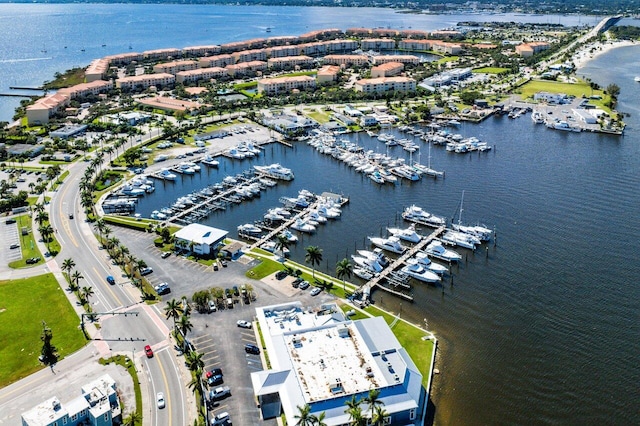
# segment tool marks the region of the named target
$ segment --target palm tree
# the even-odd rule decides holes
[[[177,325],[181,332],[184,338],[185,337],[186,339],[186,334],[192,330],[193,326],[191,322],[190,321],[188,316],[183,314],[177,324]]]
[[[203,359],[204,354],[199,353],[195,351],[191,351],[186,354],[185,360],[188,367],[190,371],[196,371],[204,368],[204,363]]]
[[[104,221],[105,220],[101,218],[97,220],[96,221],[94,225],[94,229],[98,232],[100,237],[102,237],[106,224]]]
[[[372,424],[376,426],[383,426],[385,421],[385,420],[389,415],[386,411],[383,406],[379,405],[375,407],[373,416],[371,420],[372,420]]]
[[[287,237],[281,234],[277,236],[277,238],[275,246],[275,251],[281,250],[282,256],[283,258],[285,255],[285,250],[289,248],[290,243]]]
[[[313,271],[312,275],[315,280],[315,266],[320,264],[322,260],[322,250],[316,246],[309,246],[306,248],[305,263],[311,264]]]
[[[326,413],[323,410],[318,416],[312,415],[313,424],[316,426],[327,426],[327,425],[324,421]]]
[[[124,420],[123,426],[136,426],[140,424],[142,420],[141,415],[136,411],[132,411]]]
[[[203,370],[202,368],[198,368],[194,371],[194,375],[191,381],[187,384],[188,388],[192,390],[194,394],[199,390],[202,395],[202,382],[201,377],[202,379]],[[194,353],[196,352],[191,352]]]
[[[71,276],[70,278],[71,288],[73,292],[79,288],[79,280],[84,278],[80,272],[76,270]]]
[[[171,299],[173,300],[168,301],[165,309],[166,319],[173,318],[174,326],[174,330],[176,327],[176,322],[179,317],[183,315],[183,310],[180,302],[175,299]]]
[[[310,426],[314,424],[313,417],[311,414],[311,408],[309,404],[306,404],[302,407],[297,405],[298,412],[300,412],[293,417],[298,420],[295,424],[297,426]]]
[[[81,293],[81,299],[85,301],[84,302],[88,304],[89,302],[89,298],[94,295],[94,292],[91,286],[86,286],[82,288]]]
[[[73,259],[72,258],[68,258],[63,260],[61,268],[62,270],[67,272],[68,275],[70,272],[76,265]]]
[[[34,211],[37,213],[39,213],[44,212],[45,208],[43,204],[41,203],[36,203],[33,207]]]
[[[38,225],[42,225],[45,221],[48,221],[49,217],[48,213],[43,211],[41,212],[37,212],[35,219],[38,224]]]
[[[343,259],[336,264],[336,274],[338,278],[343,280],[343,291],[346,292],[346,288],[345,277],[350,278],[353,270],[353,266],[350,261],[346,258]]]
[[[373,419],[374,413],[377,406],[384,406],[384,403],[379,399],[380,391],[377,389],[370,389],[368,394],[363,400],[368,406],[371,415],[370,418]]]

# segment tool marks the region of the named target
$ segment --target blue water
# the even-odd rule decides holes
[[[386,226],[395,224],[402,207],[414,203],[440,215],[452,217],[465,190],[464,216],[469,222],[481,221],[497,229],[497,245],[490,244],[488,253],[463,251],[467,260],[453,270],[454,282],[438,286],[414,286],[415,304],[404,303],[381,292],[373,293],[377,303],[421,324],[426,320],[439,339],[437,366],[442,373],[435,377],[432,393],[436,423],[457,425],[534,424],[639,424],[640,368],[637,361],[640,350],[640,263],[638,245],[640,238],[640,155],[639,84],[632,80],[640,68],[639,47],[618,49],[595,60],[580,72],[604,86],[613,82],[621,87],[619,110],[629,113],[627,131],[624,137],[556,132],[534,125],[529,118],[491,118],[478,125],[463,124],[460,133],[482,139],[496,146],[490,153],[461,155],[447,153],[439,146],[431,150],[433,168],[446,171],[446,178],[382,188],[333,159],[317,153],[303,143],[289,149],[273,144],[254,163],[224,161],[219,171],[210,170],[165,186],[158,184],[156,192],[142,200],[138,209],[144,213],[171,203],[179,196],[259,163],[277,161],[295,170],[296,180],[264,191],[262,197],[211,216],[206,223],[233,231],[239,223],[256,220],[283,195],[295,195],[299,189],[339,192],[351,197],[341,219],[326,226],[291,249],[293,258],[302,262],[305,247],[312,244],[322,248],[325,261],[319,268],[333,270],[336,261],[365,246],[365,236],[380,234]],[[37,84],[68,64],[86,64],[90,58],[127,50],[130,42],[135,50],[220,42],[263,35],[263,27],[273,27],[272,35],[295,34],[322,27],[379,26],[432,29],[449,26],[460,20],[530,20],[522,16],[403,16],[387,10],[357,9],[245,8],[165,5],[0,5],[2,59],[37,57],[43,43],[52,54],[50,60],[16,63],[15,67],[33,67],[19,72],[0,61],[0,84],[7,85],[7,74],[24,84]],[[350,135],[364,145],[382,150],[383,145],[363,135]],[[14,38],[8,26],[30,35],[31,53],[19,37]],[[585,17],[530,17],[543,22],[576,21]],[[96,29],[77,32],[90,22]],[[427,146],[423,148],[421,163],[426,163]],[[45,36],[42,26],[58,36]]]

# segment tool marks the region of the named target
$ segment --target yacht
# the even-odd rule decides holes
[[[386,181],[379,171],[374,171],[368,175],[369,178],[376,183],[381,184],[385,184]]]
[[[364,269],[374,274],[380,273],[384,269],[377,261],[366,258],[365,257],[352,255],[351,258],[359,267]]]
[[[489,241],[493,233],[492,230],[480,225],[468,226],[463,225],[459,224],[453,224],[452,227],[455,230],[467,234],[471,235],[477,238],[481,241]]]
[[[441,238],[443,242],[455,245],[473,250],[475,250],[477,244],[478,246],[482,242],[475,236],[457,231],[450,230],[445,233]]]
[[[150,218],[152,219],[159,220],[163,220],[167,219],[167,215],[157,210],[155,210],[150,214]]]
[[[413,205],[407,207],[401,216],[406,220],[422,224],[429,226],[436,227],[442,226],[446,224],[446,219],[441,217],[435,216],[427,212],[420,207]]]
[[[182,163],[177,166],[177,170],[182,173],[190,175],[195,174],[195,169],[187,164],[186,163]]]
[[[274,241],[268,241],[264,243],[259,247],[271,253],[281,252],[285,257],[288,257],[290,253],[289,249],[285,247],[277,247],[277,243]]]
[[[561,120],[556,122],[547,124],[547,127],[557,130],[569,131],[574,132],[579,132],[582,130],[579,128],[570,126],[567,121]]]
[[[422,238],[422,236],[418,235],[415,230],[415,225],[413,224],[408,228],[387,228],[388,232],[394,236],[406,241],[414,243],[418,243]]]
[[[309,202],[303,197],[291,198],[293,197],[284,197],[284,196],[279,199],[280,202],[286,206],[295,208],[299,209],[301,208],[305,208],[309,206]]]
[[[219,161],[214,159],[211,155],[207,155],[200,161],[204,164],[211,167],[218,167],[220,163],[219,162]]]
[[[365,268],[357,267],[353,269],[354,276],[355,275],[362,279],[367,280],[371,280],[374,276],[374,274]]]
[[[320,215],[318,211],[316,210],[312,210],[307,214],[305,218],[316,222],[321,224],[327,222],[327,217],[325,216]]]
[[[297,219],[291,226],[292,229],[302,232],[311,233],[315,232],[316,228],[315,226],[301,219]]]
[[[270,210],[263,216],[265,220],[273,222],[281,222],[285,220],[285,218],[277,213]]]
[[[416,262],[416,263],[409,264],[402,268],[400,271],[411,277],[424,282],[430,282],[428,283],[438,282],[441,280],[440,276],[433,272],[427,269]]]
[[[533,122],[537,124],[541,124],[544,123],[544,118],[543,114],[539,111],[533,111],[531,115],[531,118]]]
[[[252,224],[242,224],[244,225],[239,225],[237,228],[238,232],[241,233],[251,235],[258,235],[262,233],[262,229]]]
[[[640,76],[636,76],[634,79],[635,82],[640,82]]]
[[[286,238],[289,243],[295,243],[298,241],[298,237],[290,232],[288,229],[286,229],[279,234],[279,235],[285,238]]]
[[[169,170],[170,169],[162,169],[159,173],[158,175],[163,179],[171,181],[175,181],[177,177],[177,175]]]
[[[395,183],[397,182],[397,177],[390,173],[388,170],[384,169],[380,169],[378,172],[379,174],[386,182]]]
[[[440,241],[433,241],[425,248],[424,252],[428,255],[449,262],[457,262],[462,259],[461,255],[455,251],[451,250],[445,248]]]
[[[329,219],[336,219],[341,216],[341,212],[340,210],[333,207],[329,207],[324,205],[322,205],[318,207],[318,212],[320,215],[325,217]]]
[[[399,237],[392,236],[388,238],[368,237],[372,244],[376,245],[376,246],[394,253],[401,254],[406,250],[406,247],[402,246],[399,241]]]
[[[364,250],[357,250],[358,255],[377,262],[384,268],[389,265],[389,261],[380,248],[376,248],[374,251]]]
[[[284,180],[289,181],[294,179],[294,175],[291,169],[286,168],[277,163],[265,166],[259,166],[257,165],[253,166],[255,170],[262,174],[274,179]]]
[[[437,263],[431,261],[426,253],[419,251],[414,257],[407,260],[407,263],[411,264],[412,263],[418,263],[422,266],[426,268],[439,275],[444,275],[448,273],[449,269],[441,264]]]

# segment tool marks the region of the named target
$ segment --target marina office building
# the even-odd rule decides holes
[[[371,389],[379,390],[379,398],[387,415],[384,424],[403,425],[422,425],[428,395],[422,384],[422,376],[406,351],[400,344],[382,317],[350,321],[335,304],[322,305],[319,309],[308,310],[299,301],[255,309],[271,364],[272,369],[251,373],[252,386],[264,419],[273,418],[285,414],[288,424],[295,424],[299,408],[309,404],[311,414],[317,416],[324,412],[324,422],[328,425],[349,425],[350,419],[345,403],[354,396],[358,399],[366,397]],[[369,406],[362,404],[362,411],[365,416]]]

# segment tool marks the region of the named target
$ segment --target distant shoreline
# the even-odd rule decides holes
[[[589,62],[604,54],[609,52],[617,48],[631,46],[640,46],[640,42],[625,40],[618,40],[614,41],[600,42],[586,44],[571,57],[577,71],[587,66]]]

